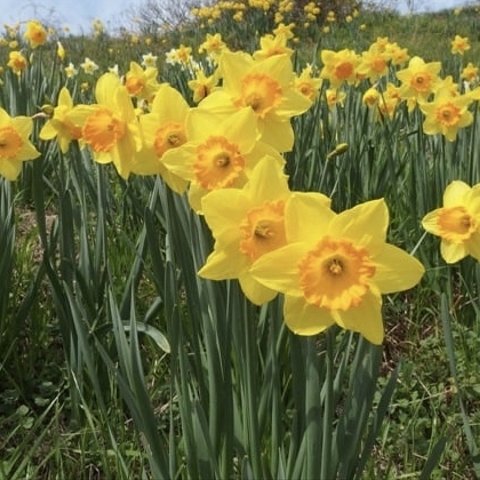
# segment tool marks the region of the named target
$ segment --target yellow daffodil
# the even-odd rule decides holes
[[[294,82],[294,86],[296,90],[313,102],[317,98],[322,85],[322,79],[313,76],[313,69],[311,65],[304,68],[299,76],[295,77]]]
[[[95,88],[95,95],[98,103],[90,106],[78,106],[71,112],[70,117],[73,122],[82,126],[82,141],[91,148],[95,160],[99,163],[113,163],[119,174],[126,180],[133,171],[138,161],[137,153],[142,145],[139,126],[131,100],[125,87],[121,85],[118,77],[111,73],[106,73],[99,78]]]
[[[333,89],[328,89],[325,91],[326,101],[327,99],[327,104],[330,110],[331,110],[336,106],[338,105],[343,106],[346,97],[346,93],[340,89],[332,88]]]
[[[455,35],[455,37],[451,42],[451,53],[453,54],[457,54],[462,55],[471,48],[470,42],[468,38],[466,37],[462,37],[458,35]]]
[[[130,96],[132,96],[149,101],[152,100],[159,86],[157,79],[158,70],[153,67],[148,67],[144,70],[138,63],[132,61],[130,64],[130,68],[125,77],[125,86]]]
[[[10,117],[6,111],[0,108],[0,175],[11,181],[15,180],[21,172],[23,162],[32,159],[37,158],[40,154],[28,139],[32,132],[33,124],[32,119],[24,116]]]
[[[423,266],[414,258],[402,250],[385,242],[388,225],[388,209],[383,199],[366,202],[346,211],[336,214],[325,205],[323,198],[314,199],[298,197],[294,194],[286,204],[285,211],[286,246],[260,257],[249,270],[252,276],[267,287],[285,294],[284,315],[287,326],[296,333],[302,335],[314,335],[335,324],[345,329],[358,332],[373,344],[382,344],[384,333],[381,310],[382,302],[381,295],[406,290],[417,284],[424,272]]]
[[[26,58],[18,51],[12,51],[10,52],[9,53],[9,60],[7,64],[8,68],[9,66],[15,74],[20,75],[23,70],[27,67],[28,63]]]
[[[357,81],[357,69],[360,62],[360,57],[352,50],[344,49],[337,52],[329,50],[321,50],[321,59],[324,65],[320,73],[321,78],[329,80],[332,88],[338,88],[342,83],[346,82],[351,85],[355,84]]]
[[[48,34],[47,31],[41,23],[36,20],[32,20],[27,23],[26,32],[25,30],[24,36],[29,42],[31,47],[35,48],[42,45],[46,42]]]
[[[220,67],[223,78],[223,87],[212,92],[199,106],[203,109],[208,109],[215,112],[230,113],[248,106],[254,113],[261,136],[261,140],[281,152],[289,151],[293,148],[294,135],[289,119],[306,111],[311,105],[311,101],[295,90],[293,83],[295,77],[290,59],[285,55],[278,55],[262,60],[255,60],[248,54],[241,52],[224,52],[220,60]]]
[[[463,128],[469,125],[473,122],[473,115],[467,108],[473,100],[467,95],[462,95],[452,96],[448,89],[441,89],[436,92],[433,102],[427,103],[420,103],[420,107],[425,116],[425,120],[423,125],[423,129],[426,134],[433,135],[440,133],[446,137],[450,142],[455,140],[459,129]]]
[[[461,181],[452,181],[445,190],[443,197],[443,206],[427,214],[421,222],[426,231],[440,237],[441,241],[440,251],[443,258],[447,263],[454,263],[470,255],[480,262],[480,183],[472,187]]]
[[[421,57],[413,57],[409,62],[408,67],[396,73],[397,78],[402,82],[401,87],[401,97],[407,100],[407,104],[410,112],[415,106],[418,101],[426,101],[435,89],[439,79],[439,74],[441,67],[441,62],[434,62],[426,63]]]
[[[205,53],[212,58],[216,60],[225,51],[229,49],[222,39],[221,34],[217,33],[213,35],[207,33],[205,40],[198,48],[199,53]]]
[[[170,150],[176,150],[187,142],[186,123],[186,118],[190,108],[181,94],[168,84],[161,84],[151,105],[151,112],[141,116],[139,120],[143,134],[144,146],[140,154],[140,158],[135,173],[146,175],[159,174],[173,191],[180,193],[184,192],[188,186],[188,182],[170,171],[165,165],[162,160],[165,153]]]
[[[59,41],[57,41],[57,55],[59,59],[63,62],[64,58],[65,60],[66,52],[61,42]]]
[[[285,201],[292,195],[282,168],[274,158],[265,156],[253,170],[250,179],[242,189],[228,188],[211,192],[202,199],[202,211],[215,239],[214,251],[210,254],[205,264],[199,272],[200,277],[215,280],[238,279],[245,296],[255,304],[260,305],[274,298],[277,292],[262,285],[251,276],[249,269],[254,262],[263,255],[284,246],[286,242],[284,222]],[[325,205],[329,206],[330,200],[324,196]],[[307,193],[299,195],[312,195]]]
[[[279,165],[283,165],[284,160],[274,149],[263,143],[258,141],[258,132],[253,111],[248,107],[236,112],[224,119],[206,110],[194,109],[188,115],[186,125],[186,135],[189,142],[174,151],[170,150],[166,151],[162,160],[166,167],[177,175],[190,182],[189,197],[190,204],[195,211],[201,212],[201,199],[210,191],[229,187],[240,188],[246,183],[251,174],[252,170],[261,158],[267,154],[271,155],[278,161]]]
[[[401,66],[405,64],[409,61],[410,57],[407,48],[402,48],[396,43],[389,43],[386,48],[385,52],[393,65],[397,66]]]
[[[381,52],[371,48],[369,50],[362,53],[360,63],[357,68],[357,74],[360,74],[362,77],[367,78],[372,82],[374,82],[388,73],[388,54],[385,52]]]
[[[196,77],[193,79],[188,81],[188,85],[189,89],[193,92],[193,100],[195,103],[199,103],[211,93],[213,89],[218,83],[218,77],[217,72],[209,76],[206,76],[203,70],[199,69],[196,73]]]
[[[474,65],[470,62],[469,62],[465,68],[464,67],[461,74],[461,78],[471,83],[478,82],[479,77],[478,76],[479,68]]]
[[[58,101],[58,105],[55,107],[52,118],[48,120],[41,130],[39,136],[43,140],[50,140],[56,137],[59,146],[62,153],[66,153],[72,140],[79,140],[82,132],[81,125],[75,124],[71,116],[74,107],[72,99],[67,88],[63,87],[59,94]]]
[[[267,58],[276,55],[280,55],[285,54],[291,56],[294,51],[287,46],[287,38],[284,34],[280,34],[276,35],[266,34],[260,38],[260,49],[253,53],[253,57],[258,60]]]

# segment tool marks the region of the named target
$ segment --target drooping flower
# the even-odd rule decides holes
[[[480,183],[472,187],[461,181],[453,181],[446,187],[443,197],[443,206],[428,213],[422,220],[422,225],[425,230],[441,238],[440,252],[444,260],[448,263],[454,263],[469,255],[480,261]]]
[[[294,135],[289,119],[306,111],[311,105],[311,101],[294,89],[294,73],[290,59],[285,55],[278,55],[262,60],[255,60],[248,54],[241,52],[224,52],[220,60],[220,70],[223,77],[223,87],[212,92],[198,107],[219,113],[230,114],[235,111],[248,107],[252,110],[263,142],[267,143],[281,152],[289,151],[293,147]]]
[[[284,220],[285,204],[291,193],[288,187],[287,178],[277,160],[266,155],[252,171],[251,177],[242,189],[228,188],[208,193],[202,200],[202,211],[215,239],[214,249],[199,272],[199,276],[213,280],[238,279],[243,292],[249,300],[258,305],[273,299],[277,292],[261,284],[250,275],[249,269],[256,260],[267,253],[284,246],[286,242]],[[330,200],[323,196],[325,205],[329,206]],[[298,195],[312,195],[307,193]]]
[[[32,21],[27,22],[26,32],[25,30],[24,37],[29,41],[31,48],[36,48],[42,45],[46,42],[48,34],[45,28],[39,21],[35,20],[30,20]]]
[[[11,117],[4,109],[0,108],[0,175],[11,181],[15,180],[19,175],[24,161],[37,158],[40,154],[29,140],[33,127],[32,118],[23,116]]]
[[[82,132],[81,125],[75,123],[72,117],[73,105],[73,101],[67,88],[63,87],[59,93],[58,104],[54,109],[52,117],[45,123],[40,132],[39,137],[43,140],[50,140],[56,137],[59,147],[63,154],[67,152],[71,141],[80,139]]]
[[[338,214],[329,209],[320,199],[304,198],[293,195],[285,207],[285,222],[287,245],[263,256],[254,263],[250,271],[252,276],[267,287],[285,294],[284,315],[287,326],[297,334],[308,335],[319,333],[335,323],[345,329],[356,331],[374,344],[381,344],[384,334],[381,310],[382,302],[381,295],[406,290],[417,284],[424,272],[423,266],[414,258],[402,250],[385,242],[388,223],[388,209],[383,199],[367,202]]]
[[[190,204],[196,212],[201,212],[201,200],[209,191],[231,187],[240,189],[247,182],[255,165],[267,154],[273,156],[282,167],[285,160],[271,147],[258,141],[258,131],[255,120],[255,116],[251,109],[245,108],[234,113],[225,119],[214,114],[207,110],[195,109],[188,114],[186,125],[186,135],[189,142],[174,151],[168,150],[163,157],[163,162],[167,168],[177,175],[190,182],[189,197]]]
[[[171,172],[163,162],[164,154],[170,150],[176,150],[187,142],[186,120],[190,107],[180,93],[168,84],[161,84],[152,103],[150,113],[141,116],[139,120],[143,134],[144,145],[139,155],[139,161],[134,173],[145,175],[159,174],[173,191],[180,193],[185,192],[189,182]]]
[[[473,115],[467,108],[473,100],[467,95],[460,95],[452,96],[450,91],[446,88],[437,91],[433,101],[429,103],[424,102],[420,103],[420,107],[425,116],[425,120],[423,125],[423,129],[426,134],[433,135],[440,133],[446,137],[448,141],[454,141],[457,136],[458,130],[467,126],[473,122]]]

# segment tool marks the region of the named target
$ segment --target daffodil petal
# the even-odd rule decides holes
[[[382,249],[371,258],[375,265],[375,272],[373,280],[381,293],[386,294],[406,290],[416,285],[420,280],[425,270],[423,266],[418,260],[399,248],[389,244],[385,244]]]
[[[249,273],[244,273],[246,274],[239,275],[238,279],[242,290],[245,295],[250,301],[256,305],[261,305],[270,301],[279,293],[275,291],[266,287],[253,278]]]
[[[334,320],[329,310],[324,308],[320,308],[314,305],[308,304],[303,297],[294,297],[286,295],[285,299],[284,308],[284,319],[288,328],[298,335],[315,335],[325,330],[329,327],[334,324]]]
[[[337,310],[333,312],[336,323],[342,328],[353,331],[358,332],[372,344],[379,345],[382,343],[384,336],[384,330],[381,309],[382,303],[381,298],[369,292],[363,298],[360,304],[356,307],[351,308],[345,311]]]

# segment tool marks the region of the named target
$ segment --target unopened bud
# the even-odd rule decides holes
[[[331,159],[344,153],[349,149],[347,148],[349,148],[347,143],[341,143],[337,145],[334,150],[327,155],[327,160]]]
[[[50,104],[45,104],[40,107],[40,111],[49,116],[52,116],[54,112],[54,107]]]

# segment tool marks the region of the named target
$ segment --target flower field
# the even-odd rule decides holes
[[[0,291],[0,479],[230,479],[480,478],[480,61],[480,7],[407,17],[351,2],[293,2],[289,0],[222,1],[193,8],[188,19],[170,26],[144,23],[112,34],[96,19],[89,34],[73,35],[35,19],[6,26],[0,41],[0,275],[5,286]]]

